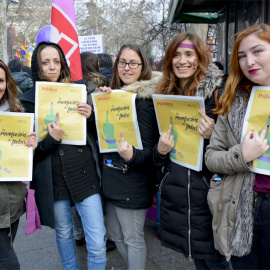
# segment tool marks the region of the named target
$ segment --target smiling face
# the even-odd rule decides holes
[[[6,75],[5,71],[1,68],[0,69],[0,98],[1,100],[4,94],[5,94],[6,88]]]
[[[60,76],[61,68],[60,56],[58,51],[55,48],[51,47],[46,47],[40,52],[41,62],[42,60],[41,67],[43,74],[53,82],[57,82]]]
[[[117,66],[119,76],[124,85],[128,85],[131,84],[139,79],[140,76],[142,71],[142,65],[139,65],[138,68],[134,69],[131,69],[128,64],[124,67],[121,67]],[[141,64],[142,62],[142,60],[138,54],[133,50],[129,48],[125,48],[127,49],[124,49],[119,58],[119,61],[123,61],[127,63],[131,63],[132,62]]]
[[[195,49],[188,48],[182,47],[178,47],[175,53],[175,55],[172,61],[172,65],[173,71],[176,77],[180,79],[180,83],[183,87],[184,86],[190,77],[196,72],[197,68],[197,54]],[[193,43],[189,40],[185,40],[180,43],[190,44],[193,45]]]
[[[238,52],[238,57],[239,65],[244,75],[251,81],[256,84],[264,86],[270,86],[270,43],[261,39],[255,34],[251,34],[243,39],[239,45]]]

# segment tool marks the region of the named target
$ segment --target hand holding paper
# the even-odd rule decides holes
[[[118,148],[118,152],[121,157],[127,162],[133,157],[133,149],[132,145],[130,145],[126,140],[125,142],[123,132],[120,132],[121,140],[121,141]]]
[[[201,116],[200,122],[198,128],[198,130],[201,136],[205,139],[210,139],[212,133],[214,128],[215,124],[214,120],[206,115],[202,110],[197,111],[199,112],[202,117]]]
[[[265,139],[265,136],[267,131],[269,127],[266,125],[261,132],[260,135],[257,132],[253,131],[248,131],[242,143],[243,155],[246,163],[247,163],[259,157],[265,153],[269,148],[269,146],[267,143],[267,139]]]
[[[32,146],[32,149],[35,150],[35,147],[36,149],[38,143],[36,137],[36,132],[31,132],[27,135],[29,135],[29,138],[25,141],[25,145],[28,147]]]
[[[170,124],[168,131],[163,133],[160,138],[158,144],[158,151],[161,155],[165,155],[171,151],[174,147],[175,143],[173,134],[172,136],[171,134],[172,128],[172,124]]]
[[[59,113],[56,113],[56,123],[53,122],[48,124],[47,126],[48,126],[49,133],[55,140],[60,141],[62,136],[63,130],[60,126],[59,115]]]
[[[86,118],[89,118],[91,115],[92,110],[91,106],[84,102],[81,102],[77,104],[77,112],[82,114],[86,116]]]
[[[103,86],[105,87],[99,87],[98,90],[102,92],[104,92],[111,93],[112,91],[113,90],[109,87]]]

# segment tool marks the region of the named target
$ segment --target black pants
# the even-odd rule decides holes
[[[252,244],[251,253],[245,256],[241,257],[236,257],[234,256],[230,259],[234,270],[247,269],[253,269],[251,270],[260,269],[270,269],[270,194],[264,194],[260,193],[254,196],[254,220],[253,239]]]
[[[11,246],[11,241],[10,237],[8,237],[9,232],[10,234],[10,228],[6,228],[4,229],[0,229],[0,270],[16,270],[20,269],[20,265],[16,254],[14,250]],[[14,240],[17,232],[19,221],[18,219],[16,222],[11,225],[12,242]]]

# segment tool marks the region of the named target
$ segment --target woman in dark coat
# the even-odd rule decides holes
[[[99,184],[101,175],[100,173],[97,146],[89,131],[87,135],[87,145],[83,146],[67,145],[61,144],[62,131],[59,121],[59,114],[56,114],[56,123],[53,122],[48,125],[48,135],[39,143],[34,156],[34,169],[32,185],[36,192],[37,205],[40,213],[41,224],[55,228],[57,245],[60,254],[64,269],[78,269],[78,265],[73,236],[73,232],[71,216],[71,205],[75,204],[81,217],[84,229],[88,255],[88,269],[105,269],[106,261],[105,232],[102,207]],[[34,81],[45,81],[70,83],[71,79],[70,72],[66,62],[64,53],[59,45],[49,42],[41,42],[34,51],[32,57],[32,75]],[[91,115],[91,106],[83,102],[78,104],[77,112],[83,114],[89,119]],[[91,121],[88,121],[88,130],[91,130]]]
[[[122,133],[122,140],[118,147],[118,153],[107,153],[103,155],[103,194],[106,199],[106,223],[108,234],[115,243],[118,249],[128,266],[129,270],[139,269],[144,270],[146,259],[146,247],[144,239],[144,226],[146,209],[152,205],[156,176],[156,170],[153,164],[152,156],[153,148],[158,139],[158,132],[152,98],[152,94],[155,93],[156,85],[161,77],[160,73],[152,73],[149,61],[145,52],[140,46],[133,44],[128,44],[122,46],[116,58],[113,74],[112,89],[122,89],[126,91],[136,93],[136,109],[138,122],[143,146],[143,150],[138,150],[128,143],[128,139]],[[107,160],[112,160],[113,166],[107,166]],[[102,90],[113,91],[104,87]]]
[[[229,269],[228,262],[215,250],[211,225],[212,217],[207,202],[207,195],[212,174],[207,169],[203,161],[203,169],[199,172],[186,168],[171,161],[168,155],[174,146],[174,137],[170,134],[172,126],[170,125],[168,132],[162,134],[157,145],[154,150],[154,161],[157,166],[165,166],[164,177],[160,185],[161,203],[161,211],[160,215],[161,221],[160,230],[161,240],[163,245],[180,252],[191,259],[194,259],[196,269]],[[205,46],[197,35],[189,33],[180,33],[173,38],[168,45],[163,60],[163,76],[157,87],[157,94],[163,94],[193,96],[198,96],[203,97],[205,101],[206,113],[199,111],[202,117],[197,130],[204,139],[204,147],[208,144],[214,127],[216,118],[211,110],[215,108],[215,93],[219,96],[224,88],[220,88],[221,81],[221,73],[215,65],[209,62],[209,58]]]

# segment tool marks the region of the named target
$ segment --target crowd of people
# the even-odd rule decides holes
[[[256,85],[270,87],[270,26],[263,24],[250,27],[237,35],[231,57],[229,76],[225,82],[220,69],[211,61],[204,43],[196,34],[187,32],[176,34],[168,44],[162,62],[161,72],[153,72],[148,56],[141,46],[134,44],[124,44],[113,61],[109,55],[97,55],[87,52],[81,54],[83,81],[71,82],[71,74],[64,53],[59,45],[51,42],[40,42],[33,52],[31,63],[31,76],[23,69],[23,65],[13,60],[7,65],[0,60],[0,112],[35,112],[35,82],[42,81],[58,83],[84,83],[87,87],[87,102],[77,103],[77,112],[87,117],[87,144],[82,146],[62,144],[62,131],[59,114],[56,112],[56,121],[49,123],[47,136],[39,144],[33,131],[25,142],[26,147],[32,147],[34,151],[32,187],[35,191],[35,196],[42,225],[55,229],[57,246],[64,269],[79,269],[75,246],[86,242],[88,269],[106,269],[106,241],[113,241],[124,260],[129,270],[145,270],[147,252],[144,237],[144,227],[146,212],[151,205],[158,186],[161,198],[160,213],[160,229],[161,245],[182,253],[194,262],[196,269],[230,269],[229,260],[233,269],[270,269],[270,211],[270,176],[251,172],[253,161],[269,151],[269,143],[266,138],[269,131],[269,125],[262,127],[261,132],[249,131],[241,142],[244,118],[252,87]],[[165,133],[159,134],[152,96],[156,93],[162,95],[177,95],[203,98],[206,112],[198,111],[201,116],[197,131],[204,140],[202,168],[199,172],[171,161],[170,156],[181,135],[176,133],[172,121]],[[122,133],[117,152],[100,154],[97,144],[97,136],[91,96],[94,91],[112,93],[116,88],[137,94],[135,102],[138,122],[143,149],[137,149],[129,143],[129,138]],[[25,212],[26,189],[22,182],[0,182],[0,269],[21,269],[13,245],[20,218]],[[114,166],[108,166],[107,160],[114,160]],[[218,174],[220,181],[215,181],[214,174]]]

